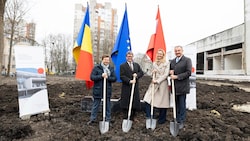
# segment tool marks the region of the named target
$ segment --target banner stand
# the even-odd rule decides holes
[[[45,62],[44,48],[39,46],[30,46],[20,45],[14,47],[15,51],[16,75],[18,95],[19,111],[19,117],[23,120],[29,120],[32,115],[36,115],[41,113],[45,115],[49,115],[50,110],[49,107],[47,87],[46,83]]]
[[[30,120],[30,117],[34,115],[35,114],[32,114],[28,115],[24,115],[20,117],[22,120]],[[50,111],[49,109],[48,111],[40,112],[44,114],[44,116],[51,116],[49,115]],[[40,114],[39,112],[38,114]]]

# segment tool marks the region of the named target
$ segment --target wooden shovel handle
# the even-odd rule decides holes
[[[172,80],[172,87],[173,101],[173,114],[175,120],[176,118],[176,107],[175,94],[175,88],[174,81],[172,78],[171,82]]]
[[[132,116],[131,115],[131,111],[133,100],[134,91],[135,83],[133,83],[132,86],[130,98],[129,109],[128,113],[128,117]],[[133,76],[133,80],[137,79],[136,78],[136,76]]]
[[[155,84],[153,82],[152,86],[152,90],[151,99],[151,118],[153,115],[153,110],[154,102],[154,98],[155,86],[154,88]],[[154,71],[152,80],[154,81],[155,80],[155,76],[156,74]]]
[[[105,121],[106,113],[106,79],[104,76],[103,85],[103,121]]]

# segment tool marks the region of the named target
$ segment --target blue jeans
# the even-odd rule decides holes
[[[93,104],[92,106],[90,120],[95,121],[97,117],[97,114],[99,110],[100,102],[101,104],[101,99],[99,98],[94,98]],[[106,101],[106,112],[105,117],[106,115],[105,121],[110,121],[111,119],[111,103],[110,98],[107,98]]]
[[[151,118],[151,105],[146,102],[145,103],[145,108],[146,118]]]
[[[176,118],[177,122],[183,123],[184,121],[185,123],[186,115],[186,94],[181,94],[183,95],[176,95],[176,111],[177,109],[176,114]]]

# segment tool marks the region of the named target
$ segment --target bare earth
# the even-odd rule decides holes
[[[245,91],[250,86],[249,83],[237,83],[218,81],[211,81],[197,80],[197,110],[187,111],[187,120],[184,129],[180,130],[178,137],[171,136],[169,129],[169,123],[173,118],[172,113],[172,109],[168,109],[168,121],[162,125],[158,125],[154,131],[145,129],[145,112],[139,112],[136,117],[132,127],[128,133],[124,133],[121,127],[123,118],[121,112],[112,112],[112,123],[109,132],[100,135],[99,128],[99,123],[89,126],[85,124],[89,119],[90,113],[82,110],[81,102],[84,96],[91,95],[91,90],[86,90],[83,81],[76,80],[74,77],[63,77],[47,76],[47,84],[49,95],[50,113],[46,116],[42,114],[31,116],[30,120],[21,120],[19,116],[17,87],[15,78],[9,78],[1,77],[0,84],[0,141],[7,141],[12,140],[19,141],[23,140],[32,141],[60,141],[64,140],[77,141],[94,140],[103,141],[105,140],[120,141],[140,140],[145,141],[164,141],[168,140],[173,141],[178,141],[182,140],[191,141],[195,141],[199,140],[204,141],[229,141],[233,140],[242,141],[250,141],[250,113],[235,111],[231,109],[234,104],[242,104],[250,102],[250,93]],[[140,91],[142,98],[147,88],[151,78],[145,76],[140,81],[141,88]],[[113,98],[119,98],[120,94],[120,83],[113,84]],[[102,113],[99,113],[98,120],[102,121]],[[65,95],[61,96],[63,92]]]

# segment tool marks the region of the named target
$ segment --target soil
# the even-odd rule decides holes
[[[11,140],[18,141],[24,140],[31,141],[35,140],[38,141],[60,141],[64,140],[77,141],[87,141],[91,140],[102,141],[106,140],[119,141],[132,140],[153,141],[167,141],[165,140],[178,141],[182,140],[191,141],[219,141],[224,140],[229,141],[233,140],[242,141],[250,141],[250,113],[234,111],[231,107],[235,104],[242,104],[250,102],[250,93],[243,90],[241,87],[248,87],[250,83],[239,83],[235,84],[230,82],[207,82],[204,80],[196,80],[197,94],[197,110],[187,111],[187,120],[183,129],[181,129],[177,137],[173,137],[170,133],[169,124],[173,118],[172,113],[172,109],[168,109],[167,120],[165,124],[158,125],[154,131],[145,129],[145,113],[142,111],[137,113],[131,129],[128,133],[124,133],[121,128],[123,118],[121,111],[112,112],[112,120],[109,131],[102,135],[99,130],[99,123],[95,123],[91,125],[86,124],[90,117],[90,113],[83,110],[81,104],[84,96],[91,96],[91,90],[86,90],[84,82],[76,79],[72,76],[65,77],[53,76],[47,76],[47,84],[49,99],[50,111],[49,115],[39,114],[31,116],[29,120],[23,120],[19,118],[18,98],[17,89],[15,78],[11,78],[1,77],[0,86],[0,141],[7,141]],[[142,98],[150,82],[150,77],[146,76],[140,80],[140,92]],[[120,83],[113,83],[113,98],[119,98],[120,94]],[[103,120],[101,111],[98,115],[98,121]]]

